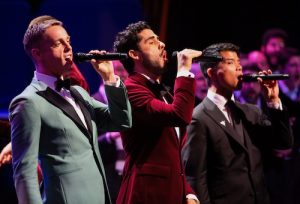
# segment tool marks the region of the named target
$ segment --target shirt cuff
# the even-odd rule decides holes
[[[278,103],[268,102],[267,105],[269,108],[275,108],[273,109],[283,110],[283,108],[281,100],[280,99]]]
[[[193,73],[186,70],[182,70],[177,73],[177,77],[181,77],[182,76],[187,77],[194,78],[195,76]]]
[[[200,204],[200,202],[197,197],[196,195],[192,194],[187,194],[186,197],[186,199],[190,199],[194,200],[199,204]]]
[[[116,82],[104,81],[104,84],[110,86],[119,87],[120,85],[120,77],[116,75],[115,76]]]

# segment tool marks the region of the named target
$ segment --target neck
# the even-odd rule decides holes
[[[62,79],[64,78],[63,75],[59,75],[52,72],[48,69],[42,66],[36,65],[35,67],[37,72],[39,72],[39,73],[51,76]]]
[[[229,91],[225,89],[221,89],[216,87],[217,86],[212,85],[209,89],[211,91],[220,95],[229,100],[231,99],[233,92],[231,91]]]
[[[154,81],[161,81],[161,75],[156,74],[152,72],[151,71],[144,68],[138,67],[134,70],[137,72],[145,75],[152,79]]]

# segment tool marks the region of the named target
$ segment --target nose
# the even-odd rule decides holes
[[[165,48],[165,44],[161,41],[159,41],[159,47],[160,49],[164,49]]]
[[[237,67],[237,71],[241,71],[241,73],[243,69],[241,65],[241,64],[238,63]]]
[[[68,42],[66,42],[65,45],[65,51],[73,50],[72,49],[72,47],[70,43]]]

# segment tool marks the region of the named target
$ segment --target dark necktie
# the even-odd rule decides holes
[[[60,92],[62,88],[64,88],[68,90],[70,89],[71,81],[70,79],[66,79],[62,80],[63,79],[58,79],[55,83],[55,87],[56,91]]]
[[[154,85],[156,90],[159,92],[160,96],[166,103],[171,104],[173,101],[173,97],[171,93],[168,91],[171,89],[163,84],[159,83],[156,82]]]
[[[243,144],[244,144],[244,140],[243,127],[241,118],[240,111],[234,102],[235,101],[229,100],[228,100],[225,106],[227,106],[226,107],[228,111],[232,121],[232,125],[234,129],[237,133],[239,137],[240,142]]]

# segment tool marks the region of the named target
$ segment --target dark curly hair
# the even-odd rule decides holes
[[[142,21],[138,21],[138,22],[130,24],[122,31],[118,33],[114,42],[114,51],[117,52],[127,53],[128,55],[129,50],[138,50],[138,44],[141,40],[138,36],[138,35],[142,30],[147,29],[151,29],[151,28],[146,22]],[[129,57],[127,59],[123,60],[121,60],[121,62],[127,71],[128,73],[132,73],[134,70],[134,64],[133,60]]]

